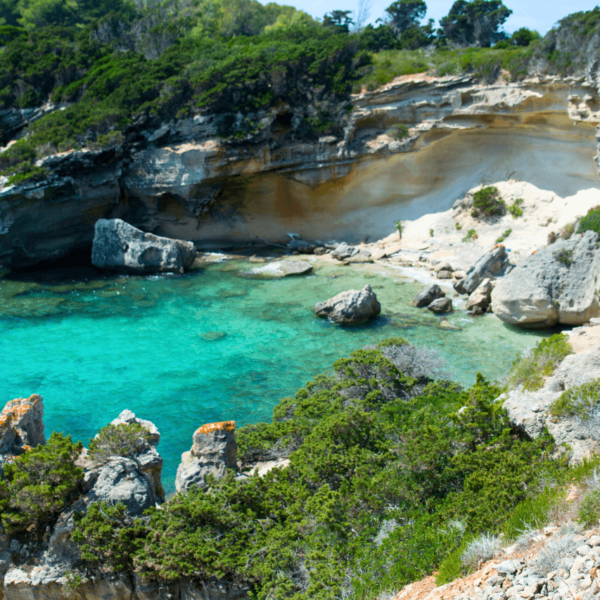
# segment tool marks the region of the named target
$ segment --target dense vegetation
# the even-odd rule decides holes
[[[509,518],[518,506],[528,506],[551,480],[562,481],[570,473],[563,462],[550,457],[554,447],[550,437],[530,441],[511,428],[502,405],[495,400],[502,391],[479,375],[473,388],[465,390],[447,380],[432,381],[425,373],[442,375],[440,362],[433,352],[413,348],[400,339],[393,339],[335,362],[333,373],[319,376],[275,408],[273,422],[248,426],[238,431],[239,457],[248,468],[257,460],[289,456],[291,466],[238,482],[232,473],[219,482],[213,481],[208,492],[193,489],[186,495],[177,495],[159,510],[149,510],[147,520],[128,518],[121,505],[96,507],[78,520],[76,539],[89,566],[109,571],[135,570],[144,577],[165,582],[184,577],[204,578],[214,575],[249,584],[257,598],[370,598],[424,576],[444,562],[445,572],[457,577],[465,566],[452,567],[452,556],[481,533],[496,533],[507,528]],[[530,511],[516,512],[525,519]],[[509,527],[520,525],[512,519]]]
[[[168,121],[210,113],[219,136],[233,144],[270,134],[270,120],[264,118],[268,110],[283,113],[282,129],[289,138],[314,139],[327,134],[340,136],[349,114],[347,101],[352,90],[373,89],[400,75],[430,70],[433,74],[470,73],[481,80],[495,80],[503,68],[515,80],[527,74],[531,58],[551,61],[558,71],[570,69],[557,43],[539,39],[538,33],[522,28],[509,37],[501,29],[511,11],[498,0],[456,0],[437,30],[426,16],[427,6],[423,0],[396,0],[386,9],[383,21],[365,26],[366,14],[339,10],[325,15],[321,22],[294,8],[271,3],[264,6],[255,0],[192,0],[133,2],[129,0],[0,0],[0,109],[62,108],[29,124],[26,137],[0,155],[0,174],[11,175],[11,183],[48,176],[46,170],[36,162],[45,156],[73,148],[100,149],[145,144],[149,133]],[[561,26],[580,28],[583,36],[592,36],[598,26],[592,10],[564,19]],[[14,122],[9,117],[0,124],[0,143],[6,143],[15,135]]]

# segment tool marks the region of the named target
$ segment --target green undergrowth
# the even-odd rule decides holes
[[[508,377],[507,385],[509,389],[515,389],[521,385],[526,391],[534,391],[540,389],[543,385],[545,378],[551,376],[556,368],[566,356],[573,352],[566,335],[560,333],[543,340],[530,353],[520,356],[514,361]]]
[[[237,431],[238,457],[249,476],[241,482],[230,472],[222,481],[211,480],[209,492],[193,489],[186,495],[177,495],[159,509],[149,509],[145,520],[128,518],[120,505],[98,507],[79,517],[74,536],[90,569],[137,572],[141,577],[165,583],[184,577],[206,578],[214,576],[249,584],[255,598],[332,599],[347,596],[366,600],[415,580],[437,569],[465,540],[482,532],[502,530],[518,505],[535,496],[545,480],[561,478],[567,466],[551,458],[555,446],[548,436],[531,442],[512,429],[498,398],[502,391],[479,375],[474,386],[466,390],[449,381],[432,381],[421,373],[426,354],[411,354],[404,339],[393,339],[376,347],[360,350],[334,364],[333,371],[315,378],[293,396],[282,400],[275,408],[273,422],[247,426]],[[289,457],[289,468],[272,470],[262,478],[253,474],[252,466],[256,461]]]
[[[470,215],[476,218],[483,217],[489,217],[503,213],[506,209],[506,205],[499,193],[498,189],[494,186],[489,186],[481,189],[474,193],[473,198],[473,209]]]
[[[577,229],[577,233],[583,233],[589,230],[593,231],[600,234],[600,207],[596,207],[588,211],[588,212],[581,220]]]
[[[559,398],[552,403],[551,408],[551,413],[556,416],[577,416],[586,419],[597,405],[600,403],[600,380],[596,379],[570,388],[561,394]]]

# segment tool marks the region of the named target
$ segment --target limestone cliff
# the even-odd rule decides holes
[[[536,182],[561,194],[573,193],[600,181],[592,159],[595,147],[593,123],[600,120],[598,87],[591,75],[577,78],[536,77],[513,83],[480,84],[468,76],[431,77],[423,74],[401,77],[380,89],[351,96],[343,135],[311,141],[293,134],[303,118],[284,105],[260,114],[261,130],[241,140],[226,140],[217,136],[216,116],[200,116],[163,123],[158,129],[144,130],[132,141],[105,149],[63,152],[38,161],[50,174],[45,180],[12,186],[0,177],[0,265],[17,268],[61,257],[73,251],[89,251],[98,218],[121,218],[145,230],[170,237],[192,240],[201,248],[281,241],[291,230],[309,239],[342,237],[352,242],[388,234],[392,221],[447,208],[466,190],[482,182],[513,178]],[[409,134],[399,140],[392,126],[398,122],[407,125]]]

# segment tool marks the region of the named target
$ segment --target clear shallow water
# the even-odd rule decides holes
[[[536,342],[539,335],[508,328],[492,317],[470,319],[460,310],[448,318],[463,331],[441,331],[438,318],[409,304],[421,286],[372,266],[357,270],[323,264],[310,276],[272,280],[256,280],[242,275],[258,265],[230,260],[181,276],[100,278],[96,274],[50,273],[35,282],[0,280],[0,406],[12,399],[38,393],[44,397],[46,432],[63,431],[85,442],[125,408],[155,423],[163,435],[159,449],[165,460],[164,482],[171,491],[181,453],[189,449],[193,431],[203,423],[234,419],[239,425],[271,419],[273,406],[284,396],[291,395],[314,376],[330,368],[333,362],[358,348],[398,334],[416,344],[435,346],[444,355],[455,378],[469,385],[479,370],[492,379],[506,372],[516,354]],[[363,287],[369,282],[382,304],[384,314],[372,323],[354,328],[341,328],[313,316],[314,304],[347,289]]]

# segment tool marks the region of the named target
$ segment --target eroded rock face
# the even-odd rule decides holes
[[[510,271],[511,267],[506,248],[502,245],[497,245],[489,251],[485,253],[467,270],[467,274],[465,278],[456,282],[453,287],[459,294],[472,294],[478,287],[484,279],[494,279],[505,275]]]
[[[361,323],[380,314],[381,310],[381,306],[377,298],[370,285],[366,285],[362,290],[351,290],[343,292],[324,302],[318,303],[315,307],[315,314],[321,318],[329,318],[334,322],[343,325],[352,325]]]
[[[582,235],[576,235],[568,240],[560,240],[549,246],[539,250],[499,281],[492,293],[492,304],[495,314],[506,323],[533,328],[551,327],[559,323],[567,325],[580,325],[600,315],[600,306],[597,296],[597,278],[600,271],[600,256],[597,249],[598,235],[594,232],[588,231]]]
[[[204,489],[207,485],[206,478],[209,474],[219,479],[225,476],[227,469],[236,468],[236,457],[237,445],[235,439],[235,421],[228,421],[203,425],[193,434],[193,444],[191,450],[182,454],[182,461],[178,467],[176,479],[176,491],[181,492],[187,492],[193,485]]]
[[[96,222],[92,254],[92,264],[101,269],[118,272],[137,274],[171,272],[182,273],[193,264],[196,254],[194,244],[190,242],[165,238],[143,232],[120,219],[101,219]]]
[[[43,414],[44,410],[42,397],[35,394],[26,399],[20,398],[8,402],[0,414],[0,454],[19,454],[27,447],[33,447],[46,442],[44,431]]]

